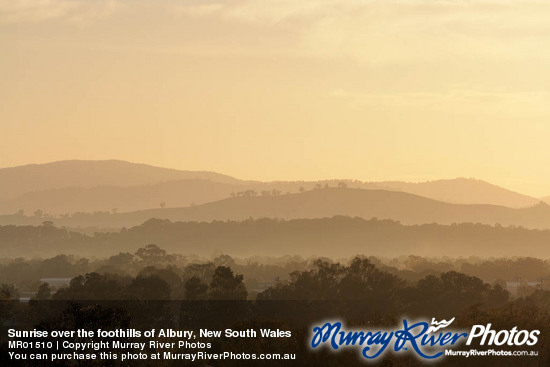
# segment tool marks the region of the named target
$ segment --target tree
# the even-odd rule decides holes
[[[163,263],[167,255],[166,251],[160,248],[154,244],[148,244],[145,248],[141,248],[136,251],[135,255],[139,259],[148,265],[155,265]]]
[[[142,276],[138,275],[132,282],[132,283],[128,288],[129,295],[133,298],[140,300],[170,300],[170,288],[166,281],[157,276]]]
[[[188,279],[194,276],[204,280],[211,280],[215,270],[214,264],[210,262],[203,264],[191,264],[185,267],[182,278],[184,279]]]
[[[15,300],[19,299],[19,295],[16,288],[13,284],[0,284],[0,301]]]
[[[207,294],[208,289],[208,285],[202,282],[198,277],[194,276],[187,280],[184,285],[185,291],[185,299],[190,300],[198,300],[205,299]]]
[[[88,273],[84,276],[77,276],[70,281],[69,287],[60,289],[53,295],[53,299],[64,300],[104,300],[121,299],[125,286],[126,280],[122,277],[111,275],[103,275],[96,272]]]
[[[139,272],[138,277],[157,277],[164,281],[169,287],[171,291],[171,299],[180,299],[182,295],[182,282],[180,277],[176,272],[176,268],[172,266],[167,268],[161,269],[154,267],[150,266],[146,267]]]
[[[231,267],[235,265],[235,261],[234,260],[231,256],[226,254],[222,254],[213,259],[213,261],[214,265],[218,266],[222,266]]]
[[[234,275],[230,267],[223,266],[218,266],[215,270],[210,287],[209,298],[216,300],[246,300],[247,296],[247,291],[243,282],[243,275]]]
[[[0,325],[4,325],[5,321],[8,320],[16,315],[19,308],[19,302],[11,302],[19,299],[19,295],[16,288],[13,284],[0,284]]]
[[[42,222],[42,226],[46,227],[47,228],[52,228],[54,225],[53,221],[47,220]]]
[[[38,289],[36,296],[36,299],[39,300],[46,300],[50,299],[51,295],[51,291],[48,283],[42,283]]]
[[[134,259],[134,255],[131,254],[127,252],[124,253],[120,252],[119,254],[115,255],[112,256],[107,259],[107,264],[111,266],[118,267],[128,266],[131,265]]]

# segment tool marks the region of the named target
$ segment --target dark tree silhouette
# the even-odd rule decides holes
[[[206,299],[207,294],[208,290],[208,285],[202,282],[199,278],[194,276],[187,280],[184,285],[185,291],[185,299],[190,300],[197,300]]]
[[[247,291],[243,282],[243,275],[234,275],[230,267],[222,266],[218,266],[215,270],[212,280],[210,284],[209,298],[216,300],[245,300],[247,297]]]

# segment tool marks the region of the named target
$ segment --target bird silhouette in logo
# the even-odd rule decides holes
[[[452,319],[448,321],[446,320],[442,320],[439,322],[437,322],[435,318],[432,318],[431,326],[428,328],[427,333],[434,333],[441,329],[448,327],[455,319],[455,317],[452,318]]]

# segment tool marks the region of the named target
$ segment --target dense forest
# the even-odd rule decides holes
[[[513,297],[497,282],[490,284],[477,277],[454,271],[437,272],[413,280],[398,276],[369,258],[355,257],[343,263],[319,258],[303,265],[305,269],[292,271],[283,279],[277,279],[254,294],[251,302],[251,286],[237,270],[247,270],[246,266],[239,266],[226,256],[201,264],[190,264],[182,268],[174,265],[181,261],[153,245],[138,250],[134,255],[121,254],[108,260],[143,268],[135,275],[98,271],[85,273],[72,278],[68,285],[54,291],[45,283],[41,284],[29,303],[9,302],[18,298],[16,286],[5,284],[0,287],[2,324],[26,325],[45,330],[88,328],[100,327],[104,329],[156,327],[202,328],[214,325],[218,328],[229,326],[235,329],[264,326],[281,327],[292,331],[293,339],[269,346],[263,340],[256,343],[231,344],[232,350],[259,351],[280,348],[297,353],[297,361],[273,365],[353,366],[365,363],[354,353],[325,354],[308,351],[304,342],[311,322],[319,322],[319,318],[336,317],[361,325],[394,326],[402,315],[417,317],[457,318],[456,327],[468,327],[473,324],[491,322],[495,328],[521,328],[542,330],[538,345],[539,357],[535,360],[524,360],[522,365],[529,366],[548,361],[550,321],[550,290],[532,289],[530,294]],[[388,356],[383,363],[388,366],[413,366],[421,363],[417,360],[405,357]],[[468,365],[481,366],[495,362],[490,358],[471,358]],[[431,263],[415,258],[410,260],[420,269]],[[441,365],[458,366],[460,361],[456,359],[445,359]],[[77,260],[72,265],[82,271],[90,264]],[[213,365],[239,365],[238,361],[224,361]],[[516,267],[526,266],[531,259],[517,261]],[[91,361],[81,365],[99,365]],[[215,348],[225,348],[223,342]],[[498,268],[498,261],[491,265]],[[122,365],[114,362],[109,365]]]
[[[50,258],[38,259],[27,259],[21,258],[3,259],[0,263],[0,278],[6,285],[26,295],[39,293],[44,284],[53,281],[48,287],[58,289],[69,284],[69,280],[89,274],[99,274],[107,279],[127,284],[131,279],[147,276],[157,276],[167,281],[171,288],[170,299],[185,299],[184,285],[190,278],[197,277],[205,284],[210,283],[213,275],[218,267],[227,267],[242,275],[249,299],[255,299],[258,293],[272,286],[278,286],[290,280],[294,273],[312,271],[321,261],[333,265],[339,262],[348,262],[350,258],[340,260],[322,258],[294,256],[234,258],[228,255],[222,254],[209,258],[170,253],[154,244],[150,244],[133,252],[121,252],[106,258],[88,258],[71,255],[58,255]],[[527,257],[507,258],[426,258],[414,255],[393,258],[363,257],[380,270],[399,278],[407,284],[412,285],[429,276],[439,276],[450,271],[478,278],[487,284],[498,285],[511,293],[513,297],[531,294],[537,290],[550,288],[550,262],[540,259]]]

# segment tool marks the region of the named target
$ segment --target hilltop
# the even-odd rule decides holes
[[[197,205],[178,208],[162,208],[120,213],[111,213],[107,212],[91,214],[82,213],[58,218],[49,218],[55,225],[70,227],[113,227],[117,228],[134,226],[151,218],[167,219],[173,221],[207,221],[243,220],[251,218],[277,218],[286,219],[330,217],[340,215],[369,219],[375,217],[381,219],[392,219],[408,225],[430,223],[448,224],[469,222],[475,223],[523,226],[529,228],[550,228],[550,207],[544,203],[532,207],[517,209],[485,204],[454,204],[442,202],[412,194],[402,192],[345,188],[312,189],[301,193],[261,196],[240,196]],[[39,224],[44,218],[20,216],[0,216],[0,224]]]
[[[203,204],[241,195],[269,196],[302,192],[329,187],[354,188],[393,191],[409,193],[444,202],[458,204],[486,204],[517,208],[526,208],[537,204],[540,200],[480,180],[460,178],[411,183],[399,181],[365,182],[355,180],[281,181],[266,182],[241,180],[215,172],[178,170],[116,160],[100,161],[88,161],[70,160],[37,165],[30,165],[0,169],[0,214],[12,214],[23,210],[28,216],[37,210],[54,215],[81,212],[112,211],[125,212],[163,207],[174,208]]]
[[[209,180],[226,183],[236,183],[240,181],[227,175],[204,171],[186,171],[159,167],[117,160],[88,161],[84,160],[67,160],[41,164],[34,164],[0,169],[0,197],[4,200],[13,199],[25,193],[54,189],[73,187],[89,188],[97,186],[129,186],[150,185],[172,180],[199,179]]]

